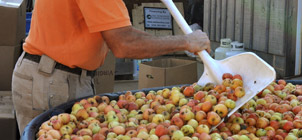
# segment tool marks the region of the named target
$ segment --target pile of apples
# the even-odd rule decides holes
[[[106,96],[96,96],[76,102],[73,106],[71,113],[63,113],[52,117],[41,125],[39,130],[36,135],[37,140],[47,140],[51,139],[64,140],[169,140],[255,140],[291,140],[302,139],[302,86],[294,85],[283,80],[279,80],[278,83],[273,82],[231,116],[210,133],[210,129],[221,121],[222,118],[226,117],[229,111],[235,108],[237,100],[245,95],[245,91],[243,87],[243,81],[240,75],[233,75],[229,73],[225,73],[222,78],[223,80],[222,84],[216,85],[209,83],[204,86],[200,86],[195,83],[189,86],[166,88],[158,91],[140,92],[133,93],[129,91],[124,94],[119,96],[119,101],[111,100]]]

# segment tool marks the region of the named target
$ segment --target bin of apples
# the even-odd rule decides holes
[[[133,93],[129,91],[122,95],[120,95],[118,100],[111,100],[106,96],[96,96],[81,100],[72,106],[71,112],[67,113],[62,113],[52,117],[41,125],[35,137],[39,140],[57,139],[64,140],[169,140],[209,140],[213,139],[218,140],[268,140],[272,139],[281,140],[291,140],[302,139],[302,87],[298,85],[294,85],[283,80],[278,80],[278,82],[273,82],[242,107],[218,127],[210,133],[210,128],[218,124],[222,118],[226,117],[229,111],[236,106],[236,100],[244,96],[243,80],[241,76],[225,73],[222,78],[223,80],[222,84],[216,85],[209,83],[204,86],[200,86],[195,83],[191,85],[179,87],[176,86],[170,89],[166,88],[156,91],[149,91],[148,93],[140,92]]]

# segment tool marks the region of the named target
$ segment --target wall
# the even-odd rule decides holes
[[[211,41],[219,42],[221,38],[230,38],[234,41],[244,42],[246,50],[255,52],[259,56],[275,68],[278,78],[281,78],[293,76],[295,71],[295,51],[296,41],[297,7],[298,0],[204,0],[204,23],[203,30],[208,33]]]

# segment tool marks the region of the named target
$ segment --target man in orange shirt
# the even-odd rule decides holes
[[[35,117],[42,112],[65,102],[78,98],[95,94],[93,84],[94,71],[103,64],[103,63],[109,48],[117,58],[129,58],[136,59],[149,58],[162,55],[176,51],[187,51],[195,53],[205,49],[210,50],[209,40],[206,34],[199,30],[187,35],[179,36],[171,36],[157,37],[138,30],[132,27],[129,19],[128,12],[122,0],[95,0],[91,1],[83,0],[36,0],[32,18],[31,29],[23,47],[25,51],[21,56],[16,64],[13,76],[12,87],[14,105],[20,132],[22,133],[26,125]],[[104,46],[105,41],[109,47]]]

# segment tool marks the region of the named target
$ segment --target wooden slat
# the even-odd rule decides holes
[[[144,31],[144,17],[140,14],[143,13],[143,10],[141,6],[136,5],[135,5],[133,10],[132,8],[132,18],[133,22],[132,23],[135,28],[140,30]]]
[[[253,25],[253,49],[258,51],[267,52],[267,29],[268,27],[267,28],[268,19],[267,21],[269,9],[268,0],[254,0],[254,12],[253,14],[254,18]]]
[[[242,42],[243,38],[242,40],[243,26],[243,0],[236,0],[235,7],[235,41],[237,41]]]
[[[227,0],[221,0],[221,35],[220,33],[221,37],[222,38],[226,38],[226,26],[227,20],[226,22],[227,18]]]
[[[286,17],[286,32],[285,37],[286,51],[286,65],[285,76],[291,76],[295,74],[295,61],[296,45],[296,41],[297,23],[297,10],[298,0],[288,0],[286,4],[287,5],[286,10],[287,13],[285,17]]]
[[[211,32],[210,36],[210,40],[215,40],[216,32],[216,0],[212,0],[211,3],[211,22],[210,27],[211,25],[210,32]]]
[[[210,19],[211,15],[210,11],[211,7],[210,8],[211,4],[210,5],[211,1],[212,0],[204,0],[204,12],[203,27],[203,31],[207,33],[208,36],[210,36],[210,21],[211,21]]]
[[[286,0],[272,0],[271,3],[270,15],[269,34],[269,47],[268,52],[274,54],[283,56],[284,54],[284,44],[285,26],[285,20],[286,4]]]
[[[226,37],[231,39],[232,40],[236,39],[234,37],[235,24],[234,26],[235,22],[235,0],[227,0],[227,22]]]
[[[251,42],[253,35],[253,4],[254,0],[244,0],[243,22],[243,39],[244,47],[248,49],[252,49],[252,40]]]
[[[221,3],[222,4],[221,0],[216,0],[216,30],[215,37],[215,41],[219,42],[221,37],[221,5],[222,7]]]

